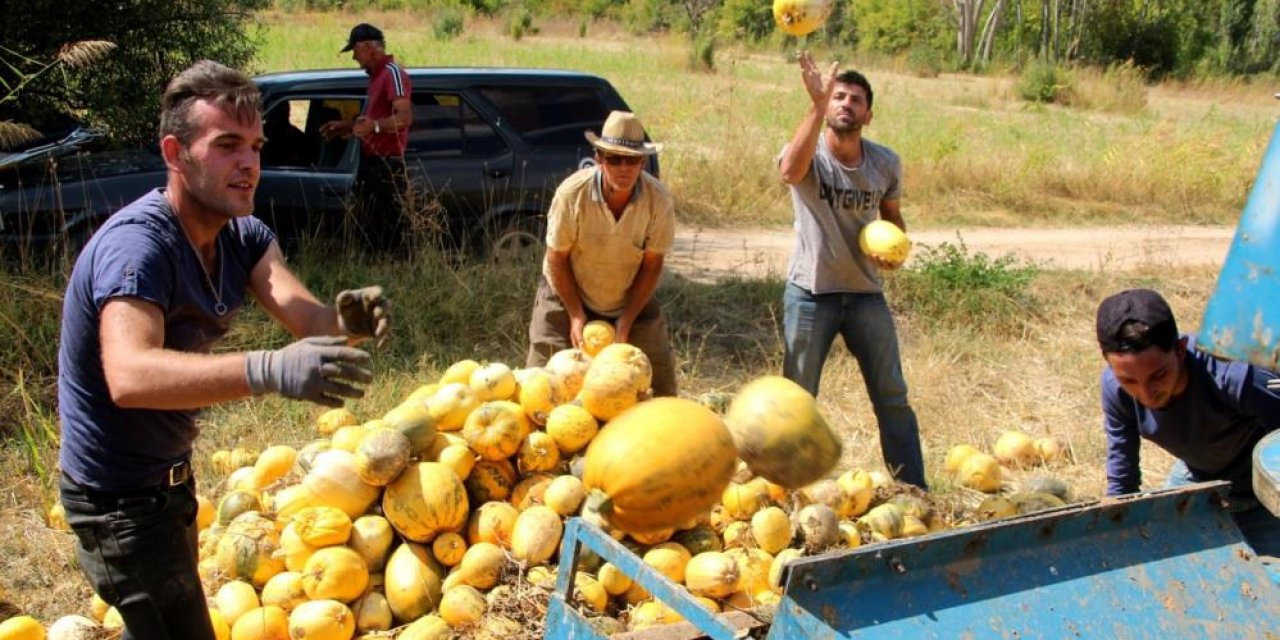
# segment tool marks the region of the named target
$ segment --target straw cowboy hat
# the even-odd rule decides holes
[[[645,131],[640,121],[632,112],[612,111],[606,120],[599,136],[589,130],[584,133],[587,140],[599,151],[613,154],[639,156],[656,154],[662,149],[662,145],[645,141]]]

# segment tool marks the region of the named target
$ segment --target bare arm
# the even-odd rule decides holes
[[[362,116],[357,119],[352,128],[352,133],[358,137],[363,138],[376,132],[396,132],[408,129],[412,123],[412,105],[408,96],[395,99],[392,103],[393,112],[391,116],[375,119]]]
[[[103,369],[112,401],[120,407],[165,410],[194,409],[247,396],[251,393],[245,375],[245,355],[240,353],[215,355],[186,353],[164,348],[164,318],[162,310],[152,303],[136,298],[113,298],[104,305],[100,320],[100,335]]]
[[[570,318],[570,334],[571,344],[575,347],[579,347],[582,343],[582,330],[586,320],[586,314],[573,276],[569,258],[570,253],[547,249],[547,260],[550,273],[550,284],[560,299]]]
[[[264,310],[284,326],[295,337],[344,335],[338,323],[337,311],[332,307],[322,304],[317,299],[285,264],[283,256],[277,244],[273,242],[265,254],[254,267],[250,275],[249,288]]]
[[[821,75],[807,51],[800,56],[802,79],[811,99],[811,104],[779,161],[779,169],[782,180],[788,184],[797,184],[807,176],[816,150],[819,137],[825,123],[825,114],[830,100],[839,63],[833,63],[829,71],[825,76]]]
[[[616,341],[621,342],[628,342],[630,331],[636,318],[649,302],[660,280],[665,258],[663,254],[649,251],[645,251],[638,271],[627,294],[627,303],[617,321],[616,326]]]

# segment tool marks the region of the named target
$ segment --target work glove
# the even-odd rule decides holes
[[[341,330],[348,336],[354,338],[379,338],[379,345],[385,339],[390,327],[389,301],[382,295],[382,288],[377,285],[358,289],[344,290],[338,294],[335,305]]]
[[[277,351],[253,351],[246,355],[246,377],[251,391],[256,395],[268,392],[277,393],[288,398],[306,400],[333,407],[342,407],[345,398],[361,398],[364,391],[350,383],[369,383],[373,377],[371,371],[362,366],[370,361],[369,353],[346,345],[346,338],[341,336],[303,338]]]

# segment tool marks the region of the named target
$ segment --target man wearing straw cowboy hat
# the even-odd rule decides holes
[[[641,349],[650,359],[653,370],[652,388],[655,396],[675,396],[676,388],[674,360],[668,345],[666,322],[653,295],[661,275],[665,256],[674,242],[673,198],[657,178],[643,170],[646,160],[662,147],[646,141],[642,122],[631,112],[612,111],[598,135],[588,130],[584,135],[595,148],[595,165],[577,171],[558,186],[548,213],[547,248],[529,330],[530,345],[526,366],[542,366],[557,350],[582,346],[584,324],[597,319],[614,323],[616,342],[627,342]]]

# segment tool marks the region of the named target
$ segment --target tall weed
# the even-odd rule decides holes
[[[1062,91],[1060,102],[1065,105],[1083,109],[1125,114],[1140,114],[1147,106],[1147,89],[1145,73],[1131,62],[1114,64],[1102,71],[1089,67],[1082,67],[1072,70],[1070,86]]]

